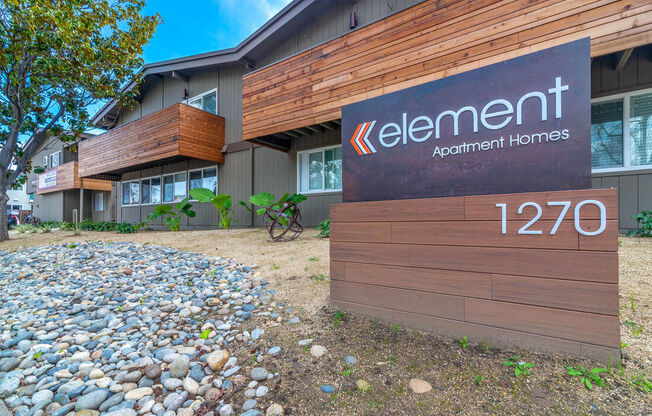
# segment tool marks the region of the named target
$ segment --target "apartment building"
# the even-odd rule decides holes
[[[368,0],[295,0],[248,38],[233,48],[146,65],[142,70],[144,81],[139,86],[139,103],[131,110],[111,101],[94,116],[93,122],[108,132],[80,142],[78,169],[80,178],[112,180],[118,183],[113,199],[116,221],[140,222],[159,204],[176,202],[188,196],[190,188],[205,187],[243,201],[257,192],[302,192],[309,198],[301,206],[304,225],[313,226],[327,217],[329,204],[341,202],[341,110],[342,106],[582,38],[591,37],[591,80],[592,92],[591,138],[593,187],[617,187],[619,191],[619,228],[623,231],[637,226],[631,215],[652,207],[652,5],[647,1],[510,1],[488,0],[469,1]],[[216,227],[218,217],[212,205],[195,203],[196,218],[184,218],[183,229]],[[234,217],[240,226],[261,225],[261,219],[238,207]],[[94,195],[112,195],[105,190],[90,190]],[[99,215],[92,205],[92,217]]]

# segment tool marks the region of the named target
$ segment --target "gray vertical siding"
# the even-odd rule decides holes
[[[606,176],[601,176],[595,175],[592,179],[592,188],[617,188],[619,197],[619,229],[624,232],[630,229],[637,228],[637,221],[631,217],[643,210],[652,210],[652,172],[640,174],[626,174]]]
[[[218,93],[218,114],[225,118],[225,144],[233,143],[241,141],[242,137],[242,76],[247,72],[242,64],[228,67],[220,71]]]
[[[616,54],[607,55],[594,58],[591,65],[591,80],[592,96],[597,97],[604,96],[626,92],[634,90],[652,87],[652,45],[647,45],[635,49],[624,67],[621,71],[616,71]]]
[[[356,1],[344,0],[329,1],[329,7],[308,25],[297,27],[295,31],[285,39],[278,41],[275,45],[271,45],[268,51],[261,57],[257,57],[256,69],[273,63],[351,31],[349,24],[350,12],[355,11],[357,15],[358,27],[383,18],[422,2],[424,0],[360,0]]]
[[[34,194],[34,199],[33,206],[34,215],[43,221],[59,221],[63,220],[63,211],[64,207],[63,202],[63,192],[52,192],[54,193],[40,194]]]
[[[233,205],[235,210],[233,219],[239,221],[232,226],[247,226],[251,225],[251,215],[242,207],[237,204],[241,200],[247,202],[249,197],[252,193],[252,172],[251,161],[252,149],[233,153],[227,153],[225,163],[219,167],[218,191],[232,196]]]

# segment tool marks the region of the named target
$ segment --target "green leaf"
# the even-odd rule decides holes
[[[573,376],[579,376],[583,374],[583,373],[577,370],[570,368],[572,369],[569,369],[567,374]]]
[[[275,199],[274,195],[270,193],[263,192],[250,196],[249,201],[254,205],[261,206],[265,207],[273,203]]]
[[[298,205],[300,203],[308,199],[307,198],[305,195],[301,194],[296,194],[296,193],[291,195],[286,199],[290,202],[293,202]]]
[[[586,386],[589,390],[592,390],[593,388],[592,384],[588,377],[584,377],[583,379]]]
[[[211,331],[211,329],[207,329],[203,331],[202,331],[200,335],[200,338],[206,340],[207,340],[210,335]]]
[[[596,374],[603,373],[609,371],[605,368],[594,368],[588,373],[592,374]]]
[[[527,363],[523,365],[525,366],[523,367],[530,368],[534,367],[534,364],[531,363]]]
[[[516,376],[519,376],[522,372],[521,370],[517,365],[514,370]]]
[[[204,188],[194,188],[189,191],[190,196],[194,199],[200,202],[213,202],[213,200],[216,196],[211,190]]]
[[[504,365],[509,366],[510,366],[517,364],[511,361],[506,361],[505,360]]]
[[[246,209],[247,209],[247,211],[251,213],[252,212],[251,208],[243,201],[241,199],[238,203]]]

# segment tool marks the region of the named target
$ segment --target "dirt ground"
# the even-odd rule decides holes
[[[595,415],[652,415],[652,392],[644,393],[640,377],[652,378],[652,240],[620,237],[620,302],[621,336],[625,358],[621,363],[601,363],[523,351],[498,350],[490,346],[472,345],[463,348],[458,341],[434,336],[376,320],[337,311],[328,306],[329,282],[328,239],[318,238],[315,230],[308,230],[298,239],[289,243],[271,243],[264,229],[241,229],[225,231],[149,232],[130,235],[110,233],[84,232],[80,237],[61,230],[46,234],[12,234],[9,241],[0,243],[0,249],[63,243],[82,240],[127,241],[156,244],[237,259],[244,264],[258,264],[260,272],[277,292],[276,301],[292,306],[301,323],[273,326],[252,321],[248,325],[260,324],[265,330],[266,347],[281,345],[282,353],[273,360],[265,361],[266,369],[280,372],[279,380],[269,394],[269,400],[283,404],[287,414],[308,415]],[[566,375],[565,365],[610,368],[604,376],[606,387],[596,386],[591,392],[581,385],[579,379]],[[515,353],[522,360],[534,364],[529,377],[517,377],[502,363]],[[296,341],[313,337],[314,342],[328,348],[328,354],[317,360]],[[421,395],[411,392],[407,386],[410,377],[424,379],[434,387],[431,392]],[[336,386],[335,394],[326,394],[319,390],[324,383]],[[361,378],[370,384],[370,390],[363,392],[354,383]],[[343,358],[348,355],[356,356],[359,363],[347,366]]]

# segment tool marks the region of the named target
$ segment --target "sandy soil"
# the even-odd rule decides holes
[[[567,376],[564,366],[602,367],[606,364],[522,351],[505,351],[477,344],[462,348],[458,341],[433,336],[364,317],[340,313],[328,307],[329,279],[328,240],[319,238],[314,230],[308,230],[297,240],[287,243],[271,243],[263,229],[240,229],[227,231],[150,232],[131,235],[85,232],[80,236],[58,231],[47,234],[12,234],[11,240],[0,244],[0,249],[71,242],[81,240],[128,241],[157,244],[219,256],[236,258],[244,264],[257,264],[261,273],[278,293],[276,299],[294,307],[300,323],[264,327],[266,346],[280,345],[283,349],[279,357],[264,364],[269,370],[277,370],[282,375],[270,393],[270,399],[283,404],[288,414],[313,415],[479,415],[487,414],[514,415],[652,415],[652,393],[646,393],[633,381],[642,375],[652,381],[652,240],[620,237],[620,293],[621,335],[626,357],[621,366],[611,364],[604,378],[607,386],[589,391],[580,384],[579,379]],[[510,355],[518,354],[520,359],[534,364],[529,377],[517,377],[503,363]],[[328,353],[320,359],[313,358],[306,349],[297,345],[297,340],[313,337],[315,343],[328,347]],[[430,393],[417,395],[408,390],[407,383],[413,377],[424,379],[434,386]],[[359,391],[354,382],[360,379],[366,380],[372,387],[366,392]],[[325,394],[318,389],[323,383],[336,386],[336,394]],[[358,364],[347,366],[343,360],[347,354],[358,358]]]

